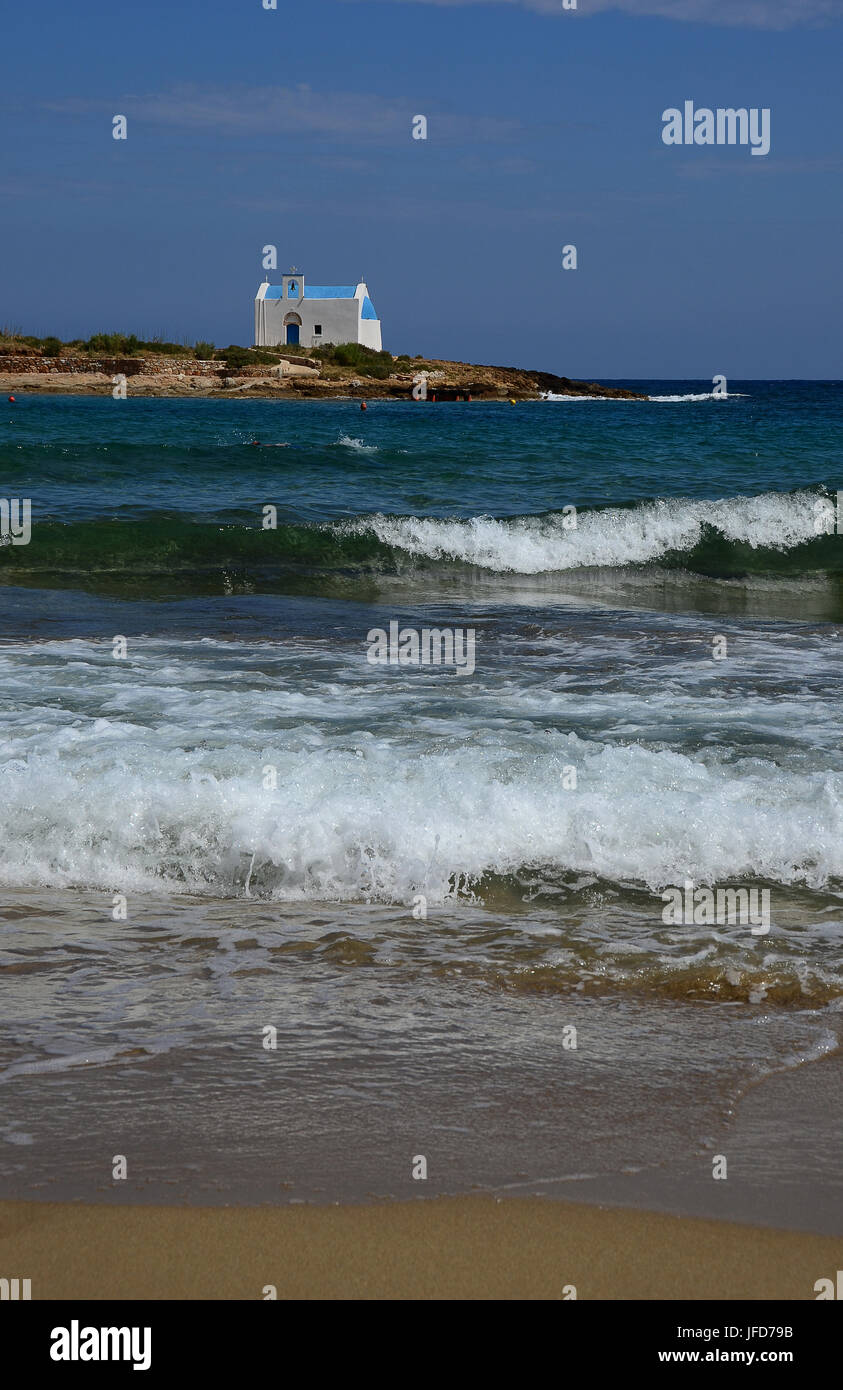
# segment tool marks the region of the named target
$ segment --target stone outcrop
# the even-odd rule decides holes
[[[108,394],[115,376],[125,375],[129,394],[154,396],[221,395],[249,392],[255,395],[372,398],[408,398],[420,373],[427,373],[429,401],[473,400],[537,399],[542,393],[633,399],[647,399],[628,390],[578,381],[545,372],[435,360],[393,358],[394,369],[384,378],[360,376],[357,368],[342,367],[312,358],[283,355],[277,365],[230,366],[223,360],[201,360],[189,357],[158,356],[98,358],[80,354],[49,358],[22,351],[0,356],[0,390],[76,394]]]

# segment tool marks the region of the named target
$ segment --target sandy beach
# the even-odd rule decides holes
[[[575,1285],[577,1299],[612,1300],[815,1299],[814,1282],[833,1275],[843,1259],[843,1242],[830,1238],[648,1213],[528,1199],[497,1200],[479,1197],[358,1206],[213,1209],[4,1202],[0,1206],[0,1266],[32,1280],[32,1299],[263,1299],[272,1285],[280,1299],[565,1299]]]

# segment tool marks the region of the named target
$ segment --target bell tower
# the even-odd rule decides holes
[[[282,281],[282,300],[300,302],[304,296],[304,277],[295,267],[291,267],[290,271],[281,277]]]

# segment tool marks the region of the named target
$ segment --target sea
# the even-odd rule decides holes
[[[480,1192],[619,1203],[830,1231],[843,1231],[841,1068],[843,953],[843,639],[843,383],[730,381],[724,398],[697,381],[616,382],[651,398],[496,402],[239,400],[22,396],[0,407],[0,495],[7,500],[0,564],[0,1197],[199,1204],[362,1201]],[[746,891],[714,919],[704,904],[720,890]]]

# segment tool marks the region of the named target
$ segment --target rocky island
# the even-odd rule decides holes
[[[353,398],[413,399],[413,393],[430,403],[459,400],[537,400],[546,394],[647,400],[635,392],[543,372],[379,352],[354,344],[328,345],[303,355],[301,350],[244,348],[235,345],[220,349],[204,342],[190,346],[159,341],[144,342],[132,336],[109,334],[65,344],[54,338],[40,339],[8,333],[0,336],[0,393],[108,395],[114,392],[116,382],[122,382],[128,395],[170,397]]]

